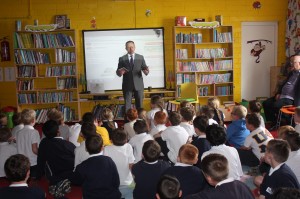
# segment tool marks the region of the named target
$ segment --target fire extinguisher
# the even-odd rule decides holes
[[[9,42],[7,41],[8,37],[6,36],[7,37],[3,37],[1,40],[1,61],[9,61],[11,60],[10,55]]]

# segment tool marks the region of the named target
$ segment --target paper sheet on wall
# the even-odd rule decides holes
[[[3,73],[3,69],[4,68],[0,67],[0,82],[3,82],[4,80]]]
[[[5,67],[4,70],[5,77],[5,81],[13,81],[17,80],[15,78],[15,68],[13,67]]]

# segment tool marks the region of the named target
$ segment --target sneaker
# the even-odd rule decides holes
[[[71,185],[70,187],[71,182],[67,179],[66,179],[64,180],[63,180],[59,182],[55,185],[53,185],[49,186],[49,190],[48,190],[50,194],[54,196],[54,198],[63,198],[65,194],[70,192],[71,190]]]

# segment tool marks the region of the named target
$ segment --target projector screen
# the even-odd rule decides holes
[[[143,55],[147,66],[149,67],[150,72],[146,77],[143,73],[144,87],[146,88],[150,87],[155,88],[165,88],[165,72],[164,49],[164,28],[158,28],[126,29],[102,30],[82,30],[83,36],[84,57],[85,67],[85,73],[87,84],[87,90],[93,93],[100,93],[105,91],[120,90],[122,89],[122,81],[123,77],[116,76],[116,69],[117,71],[119,57],[120,57],[128,53],[125,48],[125,43],[130,40],[134,41],[136,49],[135,53]]]

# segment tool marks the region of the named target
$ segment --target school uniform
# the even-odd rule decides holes
[[[51,185],[70,176],[74,168],[74,160],[75,156],[74,155],[75,145],[65,140],[61,137],[56,137],[50,139],[44,138],[41,142],[38,153],[38,167],[40,174],[43,174],[45,170],[45,166],[47,168],[47,172],[52,175],[46,176],[49,178]]]
[[[169,150],[168,154],[167,154],[169,159],[174,163],[176,163],[179,150],[181,146],[187,143],[189,136],[189,135],[184,128],[178,125],[176,126],[170,126],[165,130],[161,133],[161,137],[163,141],[166,141],[167,146]]]
[[[181,122],[180,125],[182,127],[186,130],[190,137],[194,136],[196,134],[195,131],[194,126],[190,124],[187,122]]]
[[[86,160],[77,166],[73,177],[71,180],[72,183],[77,184],[82,186],[82,190],[83,198],[94,199],[121,199],[121,194],[119,188],[120,182],[118,172],[115,164],[110,157],[104,156],[99,153],[92,155]]]
[[[84,161],[89,158],[89,154],[86,150],[85,141],[84,141],[80,143],[80,146],[76,147],[74,152],[75,154],[74,168],[78,165]]]
[[[299,183],[295,175],[289,167],[284,163],[280,164],[275,168],[271,168],[269,172],[265,175],[261,185],[260,186],[260,194],[264,196],[265,196],[266,199],[271,198],[271,196],[276,189],[282,187],[294,188],[298,189],[300,188]]]
[[[130,139],[129,144],[132,146],[135,159],[134,163],[136,163],[142,159],[142,149],[145,142],[149,140],[153,140],[153,137],[150,135],[146,133],[140,133],[142,134],[137,134],[133,137]]]
[[[154,162],[146,162],[142,160],[132,166],[132,173],[134,177],[134,180],[136,184],[134,189],[133,192],[133,198],[136,199],[151,199],[155,198],[157,184],[163,172],[170,167],[170,164],[166,161],[159,160]]]
[[[31,165],[31,167],[37,165],[37,155],[33,153],[32,148],[32,144],[35,144],[39,145],[40,141],[40,136],[38,131],[34,129],[34,127],[30,125],[25,125],[24,128],[19,131],[18,131],[16,139],[17,146],[17,150],[19,154],[22,154],[28,157]]]
[[[18,131],[24,128],[24,124],[20,124],[18,125],[17,125],[12,129],[11,134],[12,132],[12,137],[16,138],[17,136]]]
[[[206,156],[213,153],[220,154],[226,157],[228,161],[229,171],[228,179],[230,177],[238,181],[243,174],[242,168],[238,152],[237,151],[234,147],[227,146],[224,144],[221,145],[217,146],[212,146],[210,150],[203,153],[201,160]]]
[[[211,148],[211,146],[209,142],[206,138],[206,135],[201,135],[199,136],[194,136],[193,135],[191,144],[197,147],[197,148],[199,152],[198,156],[198,160],[196,164],[194,165],[196,166],[200,168],[201,168],[201,158],[204,152],[209,151]]]
[[[80,142],[78,140],[80,136],[79,135],[81,131],[81,124],[77,123],[76,123],[70,127],[69,141],[75,145],[76,147],[80,146]]]
[[[149,134],[153,136],[157,134],[158,133],[163,131],[167,128],[165,124],[157,124],[155,127],[150,130]]]
[[[244,183],[237,180],[232,180],[234,179],[230,178],[220,182],[216,185],[214,189],[210,189],[204,190],[196,194],[190,195],[184,198],[187,199],[218,199],[222,198],[235,199],[254,199],[254,197],[250,189]]]
[[[103,141],[103,146],[111,145],[111,143],[108,130],[104,127],[96,126],[96,133],[100,135]],[[81,143],[85,140],[84,139],[82,136],[79,136],[77,142]],[[80,129],[81,131],[81,128]]]
[[[150,130],[155,127],[154,121],[154,117],[156,112],[161,111],[161,109],[162,108],[155,108],[151,109],[151,110],[147,112],[146,116],[147,118],[150,122]],[[166,110],[164,109],[162,110],[168,117],[168,114]]]
[[[17,154],[17,149],[15,145],[13,144],[11,144],[7,142],[0,142],[0,177],[5,177],[6,175],[4,169],[4,165],[7,159],[11,156]]]
[[[112,159],[116,165],[120,180],[120,187],[119,189],[122,194],[122,198],[128,198],[132,199],[132,193],[133,189],[128,186],[133,182],[133,177],[129,168],[129,165],[134,163],[135,158],[134,158],[132,146],[127,143],[122,146],[114,146],[116,145],[105,146],[103,154],[105,155],[112,158]]]
[[[300,149],[296,151],[291,151],[289,155],[288,160],[284,163],[288,166],[289,166],[296,176],[297,179],[299,183],[300,181],[300,171],[299,167],[300,157]]]
[[[0,188],[0,194],[1,198],[6,199],[45,199],[46,197],[45,193],[41,188],[37,187],[27,187],[29,186],[25,183],[23,184],[12,184],[8,187],[4,187]]]
[[[124,130],[128,137],[128,141],[129,140],[136,134],[133,128],[133,126],[136,121],[137,120],[132,120],[134,121],[130,121],[124,124]]]
[[[182,163],[181,163],[176,162],[175,166],[169,168],[165,171],[163,175],[167,175],[174,176],[177,178],[180,183],[180,187],[182,191],[182,198],[183,198],[188,195],[197,193],[209,187],[209,186],[206,181],[202,172],[199,168],[194,166]]]

